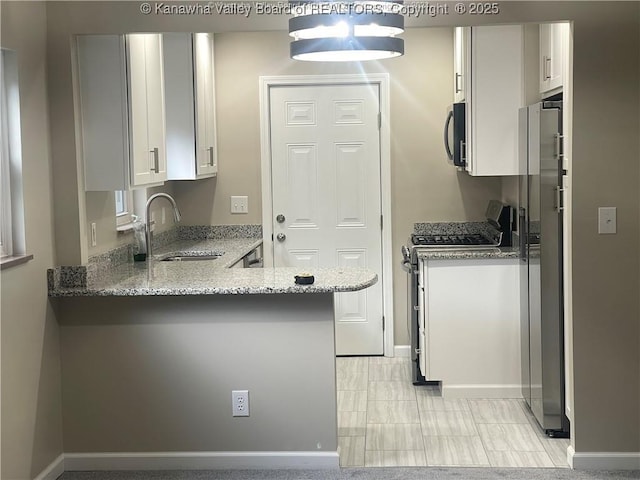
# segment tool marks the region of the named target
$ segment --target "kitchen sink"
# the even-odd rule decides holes
[[[176,255],[170,255],[166,257],[160,259],[160,261],[194,261],[215,260],[217,259],[222,255],[218,254],[196,255],[174,254]]]

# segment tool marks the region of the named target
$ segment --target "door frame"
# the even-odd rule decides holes
[[[390,135],[390,77],[388,73],[369,74],[321,75],[259,76],[261,159],[262,219],[263,241],[263,254],[265,267],[273,267],[273,240],[272,171],[270,133],[270,87],[349,85],[365,84],[377,85],[379,89],[379,103],[381,116],[380,135],[381,210],[383,217],[381,232],[382,248],[382,278],[384,327],[383,334],[383,351],[385,356],[394,357],[393,279],[392,258],[391,186]]]

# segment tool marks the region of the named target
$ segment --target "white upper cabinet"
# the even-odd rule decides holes
[[[467,171],[473,176],[506,176],[519,174],[518,155],[518,111],[524,102],[524,66],[523,59],[524,43],[522,26],[484,26],[471,28],[470,57],[471,66],[465,90],[466,113]]]
[[[130,98],[130,125],[133,174],[132,186],[145,186],[163,183],[167,178],[167,169],[165,139],[165,122],[163,78],[162,36],[157,34],[133,34],[126,36],[129,72]]]
[[[77,37],[77,86],[81,125],[82,152],[84,167],[85,191],[113,191],[145,186],[161,185],[166,179],[164,92],[162,58],[162,36],[157,34],[133,34],[129,35],[87,35]]]
[[[454,101],[457,103],[464,102],[466,98],[465,91],[467,80],[467,73],[469,70],[469,57],[470,49],[469,44],[471,27],[456,27],[454,30]]]
[[[564,71],[567,53],[569,28],[567,23],[540,24],[540,93],[545,97],[561,92],[564,81]]]
[[[164,49],[165,104],[166,109],[168,180],[190,180],[215,176],[217,172],[217,149],[216,132],[213,34],[207,33],[190,34],[186,33],[163,34]]]

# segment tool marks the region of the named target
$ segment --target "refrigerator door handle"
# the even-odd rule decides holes
[[[554,135],[555,142],[554,153],[554,158],[559,159],[564,158],[564,135],[558,133]]]
[[[564,192],[565,192],[565,189],[559,186],[555,186],[555,199],[554,206],[555,210],[559,213],[563,211],[564,209],[564,205],[562,201],[562,197]]]

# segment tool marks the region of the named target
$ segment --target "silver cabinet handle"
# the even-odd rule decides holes
[[[214,149],[211,145],[211,147],[208,147],[207,149],[209,153],[209,164],[210,166],[214,166]]]
[[[282,214],[278,214],[276,217],[276,221],[279,223],[284,223],[285,221],[285,216]]]
[[[286,235],[283,233],[279,233],[276,238],[280,242],[284,242],[286,239]]]
[[[544,57],[543,55],[543,80],[549,80],[551,77],[551,57],[549,57],[545,55]]]
[[[456,73],[455,74],[455,93],[458,93],[462,91],[462,87],[460,86],[458,86],[462,83],[458,81],[462,79],[462,74]]]
[[[159,173],[159,149],[160,148],[156,147],[154,149],[149,152],[153,155],[153,165],[150,169],[150,171],[157,173]]]

